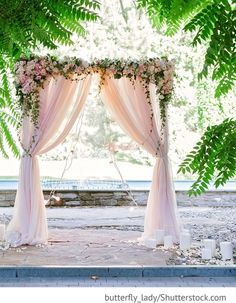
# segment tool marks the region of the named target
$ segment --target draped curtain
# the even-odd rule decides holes
[[[104,102],[110,110],[114,118],[127,134],[140,145],[156,158],[156,161],[153,172],[153,176],[150,193],[149,194],[145,216],[143,239],[153,236],[156,229],[164,229],[166,234],[173,236],[175,242],[179,241],[179,225],[177,217],[177,211],[176,202],[171,172],[171,165],[168,156],[168,125],[166,120],[164,129],[161,128],[160,107],[159,100],[156,100],[156,91],[154,83],[149,85],[150,93],[150,105],[146,96],[144,87],[139,78],[133,84],[128,78],[114,79],[107,79],[102,88],[102,98]]]
[[[38,155],[45,153],[61,143],[65,138],[74,124],[86,100],[89,90],[91,78],[89,74],[85,79],[82,79],[77,82],[66,79],[62,76],[57,77],[56,79],[52,78],[47,82],[46,86],[40,90],[40,111],[38,127],[34,126],[28,117],[24,118],[22,126],[21,142],[27,153],[22,154],[19,177],[19,183],[15,202],[13,218],[8,226],[6,237],[7,241],[13,246],[18,246],[24,244],[28,244],[33,245],[46,243],[48,238],[44,199],[40,183],[40,177],[38,161]]]
[[[57,79],[51,78],[40,92],[40,110],[38,127],[34,126],[28,117],[23,120],[21,142],[26,152],[22,156],[20,169],[18,190],[16,198],[13,218],[7,229],[7,241],[13,246],[28,244],[32,245],[47,242],[47,228],[44,199],[40,183],[40,177],[38,161],[38,155],[45,153],[55,147],[63,141],[73,126],[85,102],[90,88],[91,76],[87,75],[84,79],[75,82],[58,75]],[[177,243],[179,236],[179,229],[175,196],[171,172],[171,167],[168,155],[168,129],[167,120],[163,129],[160,114],[160,104],[156,97],[155,84],[149,84],[150,98],[148,100],[142,82],[137,78],[133,83],[126,77],[120,79],[106,78],[101,91],[102,99],[118,123],[129,136],[151,154],[156,160],[153,172],[153,177],[145,217],[143,238],[152,237],[156,229],[164,229],[166,233],[172,235]]]

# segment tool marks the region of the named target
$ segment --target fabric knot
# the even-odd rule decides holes
[[[27,157],[32,157],[32,156],[28,151],[24,151],[22,155],[22,158]]]

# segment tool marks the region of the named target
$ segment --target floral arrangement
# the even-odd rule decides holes
[[[174,61],[168,61],[167,58],[158,58],[142,59],[138,61],[117,59],[113,60],[108,59],[96,60],[90,63],[80,59],[74,58],[66,58],[60,61],[54,57],[48,56],[42,57],[31,57],[27,59],[22,57],[15,65],[16,79],[16,87],[19,100],[23,115],[29,116],[36,127],[37,127],[39,112],[39,91],[51,77],[62,75],[66,78],[75,81],[89,74],[96,73],[100,73],[100,88],[108,76],[118,79],[122,77],[127,77],[132,81],[139,79],[143,83],[148,101],[151,104],[149,96],[149,83],[155,83],[160,102],[161,113],[161,117],[164,122],[165,118],[165,108],[169,101],[173,90]]]

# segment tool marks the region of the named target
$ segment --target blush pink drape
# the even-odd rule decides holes
[[[46,243],[48,235],[44,199],[40,183],[40,177],[38,161],[38,155],[45,153],[55,147],[63,141],[71,129],[80,113],[85,102],[90,88],[91,75],[77,82],[65,79],[62,75],[55,79],[51,78],[40,92],[40,108],[39,123],[36,129],[28,117],[23,120],[21,142],[26,152],[22,155],[19,178],[19,184],[16,198],[13,218],[8,227],[6,237],[7,241],[13,246],[28,244],[33,245]],[[164,229],[166,233],[173,236],[176,243],[179,238],[179,228],[176,203],[171,172],[171,166],[168,156],[168,133],[167,120],[163,131],[161,130],[160,107],[156,95],[155,85],[150,84],[150,105],[148,102],[143,85],[138,78],[133,84],[128,78],[106,79],[101,92],[103,100],[112,113],[115,119],[129,136],[156,158],[156,163],[154,167],[151,189],[149,195],[145,217],[143,239],[153,236],[156,229]]]
[[[127,134],[140,145],[156,158],[156,163],[154,167],[151,188],[149,195],[145,217],[143,239],[153,236],[156,229],[164,229],[167,235],[172,235],[176,243],[179,239],[179,226],[176,202],[171,172],[171,165],[168,156],[168,137],[167,120],[163,132],[161,132],[161,124],[159,103],[156,97],[156,92],[155,85],[150,84],[150,92],[151,104],[148,103],[143,85],[138,79],[132,84],[130,80],[126,78],[116,79],[107,79],[102,89],[102,98],[104,102],[110,110],[114,118]]]
[[[25,116],[22,127],[22,131],[21,142],[25,150],[29,150],[29,154],[27,153],[23,154],[21,161],[19,177],[19,183],[16,198],[13,218],[8,226],[6,237],[7,241],[13,246],[18,246],[24,244],[28,244],[33,245],[46,243],[48,236],[44,199],[40,183],[40,176],[37,156],[50,150],[63,141],[73,126],[86,100],[90,87],[91,77],[90,75],[78,82],[65,79],[62,75],[56,78],[51,78],[40,92],[40,104],[39,127],[35,128],[29,119]]]

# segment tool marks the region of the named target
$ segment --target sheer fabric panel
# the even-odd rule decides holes
[[[22,144],[28,152],[23,154],[21,161],[19,177],[19,182],[14,209],[14,213],[13,218],[8,226],[6,237],[8,242],[13,246],[18,246],[24,244],[34,245],[46,243],[48,236],[44,199],[40,182],[40,175],[38,161],[38,155],[42,154],[50,150],[62,142],[71,129],[79,114],[86,100],[89,90],[91,78],[92,77],[88,76],[78,82],[65,79],[61,76],[56,79],[52,78],[48,81],[46,86],[40,91],[40,106],[39,127],[35,128],[29,118],[25,117],[23,122],[21,138]]]
[[[107,79],[102,90],[102,99],[109,109],[114,118],[128,135],[156,158],[156,163],[154,167],[151,188],[149,195],[145,217],[144,230],[143,239],[153,236],[156,229],[164,229],[167,234],[172,236],[177,243],[179,239],[179,225],[177,215],[177,211],[176,202],[171,171],[171,165],[168,156],[168,131],[166,123],[164,130],[161,130],[160,110],[158,100],[156,100],[156,93],[154,84],[150,84],[151,104],[149,104],[145,94],[145,90],[138,78],[133,84],[128,78],[122,78],[120,79]]]

